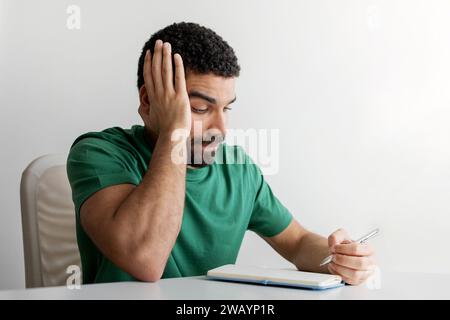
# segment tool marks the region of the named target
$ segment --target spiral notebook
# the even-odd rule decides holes
[[[249,283],[279,286],[284,286],[317,290],[321,290],[335,288],[343,286],[344,284],[341,277],[336,275],[317,273],[299,271],[292,269],[276,269],[252,266],[242,266],[231,264],[229,264],[207,271],[207,279],[228,281]]]

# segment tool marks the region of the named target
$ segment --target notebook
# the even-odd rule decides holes
[[[343,286],[344,284],[341,277],[336,275],[298,271],[293,269],[275,269],[252,266],[240,266],[232,264],[229,264],[207,271],[207,279],[220,280],[238,282],[253,283],[266,285],[285,286],[317,290],[321,290],[335,288]]]

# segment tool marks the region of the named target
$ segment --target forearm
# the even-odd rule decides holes
[[[298,246],[298,250],[296,251],[296,255],[293,262],[299,270],[304,271],[324,273],[329,273],[327,266],[319,267],[320,262],[327,256],[329,255],[328,240],[321,236],[311,232],[307,232],[301,239]]]
[[[130,194],[117,210],[113,219],[114,228],[119,240],[119,247],[124,260],[131,260],[135,263],[142,263],[151,268],[157,273],[162,273],[169,255],[180,231],[185,198],[185,187],[186,165],[174,163],[170,157],[175,143],[165,136],[159,136],[147,172],[142,181]]]

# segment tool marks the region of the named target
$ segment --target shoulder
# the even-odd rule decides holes
[[[121,172],[139,172],[139,153],[137,143],[136,132],[138,125],[129,129],[124,129],[117,127],[111,128],[98,132],[89,132],[78,137],[73,143],[68,155],[67,162],[67,172],[70,180],[76,177],[83,177],[87,175],[102,175]]]
[[[75,157],[85,157],[99,155],[120,156],[120,154],[125,153],[133,148],[132,141],[133,143],[133,138],[138,132],[140,126],[134,126],[130,129],[125,129],[118,127],[109,128],[98,132],[89,132],[82,135],[75,139],[70,149],[69,155],[69,159]]]

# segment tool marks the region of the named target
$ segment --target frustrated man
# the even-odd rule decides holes
[[[77,240],[81,256],[84,283],[139,280],[154,281],[164,278],[203,275],[210,269],[226,264],[235,263],[245,232],[250,229],[259,235],[282,256],[294,264],[299,270],[338,274],[349,284],[360,284],[370,275],[373,264],[373,251],[369,245],[353,242],[344,230],[340,229],[326,238],[309,231],[299,224],[277,198],[265,180],[260,169],[246,154],[243,149],[223,142],[226,133],[228,114],[236,98],[235,85],[240,69],[234,50],[214,31],[194,23],[175,23],[157,32],[145,43],[138,64],[139,113],[144,124],[125,129],[117,127],[85,134],[76,139],[71,148],[67,163],[67,170],[76,211]],[[320,261],[331,253],[334,257],[330,264],[319,267]],[[221,161],[214,160],[220,155]]]

